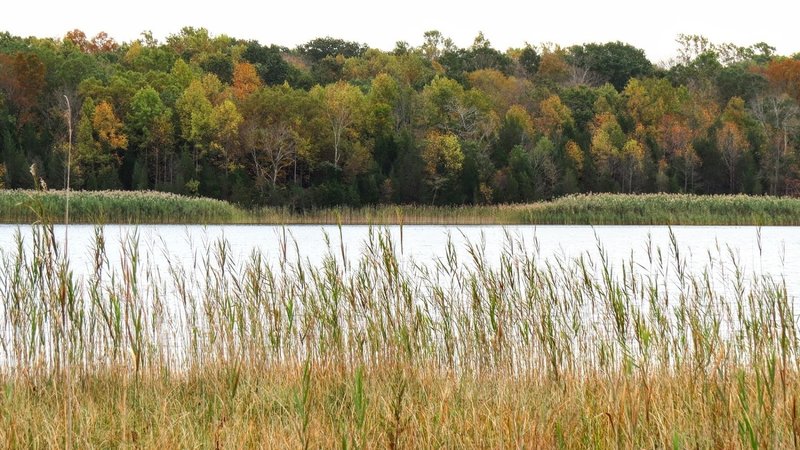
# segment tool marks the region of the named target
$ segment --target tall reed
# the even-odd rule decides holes
[[[97,191],[72,192],[71,220],[78,223],[191,224],[352,224],[387,225],[400,223],[411,224],[456,224],[460,225],[515,224],[606,225],[624,224],[635,225],[800,225],[800,199],[763,196],[730,195],[704,196],[677,194],[601,194],[573,195],[531,204],[448,206],[410,205],[380,205],[355,208],[343,206],[295,211],[287,207],[267,207],[245,209],[223,201],[155,192]],[[0,190],[0,223],[30,223],[38,218],[25,205],[32,196],[40,199],[46,213],[60,218],[65,208],[65,193],[56,191],[41,192],[12,190]]]
[[[462,253],[449,241],[437,263],[417,264],[398,256],[398,245],[387,230],[374,227],[357,258],[332,242],[320,264],[305,261],[297,243],[282,238],[276,264],[257,251],[245,259],[234,258],[225,240],[200,246],[191,264],[142,252],[137,232],[124,237],[119,255],[108,254],[103,228],[96,228],[89,274],[75,276],[49,223],[18,233],[15,247],[3,250],[0,265],[0,444],[10,447],[64,447],[65,436],[74,436],[76,448],[131,446],[174,447],[406,448],[411,447],[789,447],[798,444],[798,333],[794,299],[789,296],[784,282],[744,271],[736,258],[720,251],[704,272],[690,272],[675,240],[667,249],[650,248],[647,261],[610,261],[603,248],[576,258],[540,258],[535,244],[509,234],[498,259],[489,259],[481,242],[470,243]],[[69,415],[59,414],[66,395],[74,395]]]
[[[140,191],[71,191],[69,220],[74,223],[131,223],[135,224],[154,223],[168,224],[175,223],[233,223],[249,221],[249,215],[243,210],[223,201],[206,198],[195,198],[160,192]],[[22,223],[30,223],[40,218],[27,206],[33,197],[41,207],[41,212],[57,222],[63,221],[67,202],[67,191],[0,190],[0,222],[17,224]]]

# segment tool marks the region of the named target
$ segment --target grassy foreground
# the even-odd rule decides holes
[[[624,261],[624,270],[601,256],[545,261],[510,236],[498,261],[488,261],[480,244],[470,245],[463,260],[449,243],[439,263],[422,266],[402,263],[388,234],[375,228],[357,262],[345,263],[335,244],[321,264],[304,263],[292,242],[283,242],[280,261],[270,265],[259,252],[242,261],[232,259],[224,240],[198,250],[195,266],[144,264],[135,233],[125,238],[120,256],[107,253],[101,228],[96,230],[91,274],[77,280],[49,226],[37,226],[30,240],[1,253],[0,271],[0,446],[12,448],[548,448],[787,448],[799,445],[800,340],[795,304],[780,281],[745,273],[725,250],[705,273],[690,273],[674,241],[670,248],[652,249],[648,261]]]
[[[223,201],[154,192],[111,191],[93,192],[73,192],[70,202],[71,221],[75,223],[236,224],[399,224],[483,224],[648,225],[800,225],[800,199],[762,196],[706,196],[675,194],[591,194],[567,196],[546,202],[512,205],[442,207],[421,205],[377,206],[358,208],[341,207],[307,211],[299,213],[286,208],[265,208],[246,210]],[[63,191],[43,191],[0,190],[0,223],[31,223],[43,211],[51,217],[63,217],[65,198]]]

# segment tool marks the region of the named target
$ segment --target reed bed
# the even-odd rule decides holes
[[[403,205],[354,208],[341,207],[307,211],[298,213],[285,209],[264,209],[253,211],[253,221],[258,223],[353,224],[390,225],[399,223],[412,224],[501,225],[520,224],[597,225],[737,225],[792,226],[800,225],[800,198],[736,195],[642,194],[578,194],[530,204],[448,206]]]
[[[735,195],[646,194],[582,194],[563,197],[549,202],[536,203],[525,209],[518,219],[521,223],[535,224],[646,225],[754,225],[773,226],[800,225],[800,198]]]
[[[800,225],[800,198],[736,195],[713,196],[676,194],[584,194],[567,196],[544,202],[510,205],[435,206],[425,205],[383,205],[354,208],[346,206],[295,211],[288,207],[267,207],[245,209],[223,201],[147,191],[72,192],[71,207],[72,222],[81,223],[190,224],[357,224],[380,225],[403,224],[506,225],[515,224],[612,225],[622,224],[633,225]],[[43,210],[53,218],[63,214],[65,203],[64,191],[0,191],[0,223],[29,223],[37,218],[36,210]]]
[[[526,205],[471,205],[449,206],[413,205],[380,205],[356,208],[342,207],[311,209],[300,212],[294,212],[287,208],[261,208],[251,211],[253,222],[273,224],[346,224],[375,225],[412,224],[421,225],[500,225],[521,224],[523,219],[522,212],[526,209]]]
[[[300,224],[370,224],[374,225],[409,224],[499,225],[522,224],[597,225],[733,225],[800,226],[800,198],[735,195],[649,194],[577,194],[529,204],[449,206],[414,205],[376,206],[357,208],[342,207],[294,212],[285,208],[268,208],[252,211],[252,222],[259,223]]]
[[[134,232],[123,239],[119,256],[108,254],[102,228],[96,228],[90,273],[77,278],[51,225],[39,224],[0,257],[0,445],[9,447],[74,448],[140,447],[145,448],[724,448],[797,447],[800,433],[797,398],[800,387],[798,318],[783,281],[744,272],[734,256],[711,259],[704,273],[690,272],[674,238],[668,249],[651,248],[646,261],[609,261],[602,250],[576,258],[540,259],[536,246],[509,235],[498,260],[489,261],[480,242],[467,244],[465,258],[448,242],[436,264],[418,264],[401,257],[388,231],[373,227],[357,259],[331,241],[326,258],[316,265],[303,258],[297,242],[280,238],[280,256],[275,264],[256,251],[244,260],[233,257],[225,240],[198,248],[192,264],[146,258]]]
[[[169,224],[200,223],[200,224],[245,222],[249,219],[246,212],[226,202],[207,198],[187,197],[169,193],[150,191],[71,191],[70,196],[70,221],[74,223],[121,223],[144,224],[148,223]],[[50,217],[64,217],[66,201],[66,191],[50,190],[0,190],[0,223],[29,223],[39,219],[42,213]]]

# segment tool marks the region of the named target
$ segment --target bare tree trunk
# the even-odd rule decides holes
[[[634,169],[633,171],[632,167],[630,171],[629,169],[628,184],[628,193],[632,193],[632,182]]]
[[[779,182],[779,175],[781,155],[780,153],[781,149],[778,148],[775,156],[774,167],[773,185],[771,190],[773,195],[777,195]]]
[[[334,140],[334,166],[338,169],[339,165],[339,161],[340,157],[339,150],[341,139],[341,135],[344,129],[344,125],[340,121],[336,120],[332,115],[329,118]]]
[[[734,179],[735,169],[732,165],[729,169],[729,173],[730,191],[731,194],[735,193],[735,184]]]
[[[786,155],[788,148],[788,131],[786,127],[784,125],[783,130],[784,128],[783,139],[783,144],[782,155]]]
[[[159,170],[160,162],[159,151],[158,147],[156,147],[155,152],[155,183],[154,187],[158,190],[159,180]]]

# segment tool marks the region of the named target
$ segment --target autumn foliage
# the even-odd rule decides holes
[[[800,194],[800,59],[777,56],[772,48],[762,43],[747,47],[713,43],[700,36],[678,36],[677,57],[666,70],[653,65],[638,48],[619,42],[573,46],[531,45],[499,51],[480,33],[470,47],[460,48],[438,31],[426,32],[418,46],[402,43],[389,52],[330,37],[315,39],[293,49],[212,34],[206,29],[187,27],[159,42],[148,32],[136,41],[119,43],[103,31],[90,38],[82,30],[71,30],[60,40],[0,36],[0,157],[5,188],[33,187],[29,169],[34,164],[49,186],[63,186],[67,129],[65,94],[71,101],[75,150],[73,187],[84,189],[151,189],[227,199],[245,205],[281,204],[300,209],[334,204],[415,203],[456,204],[522,202],[581,192],[769,193],[786,196]]]

